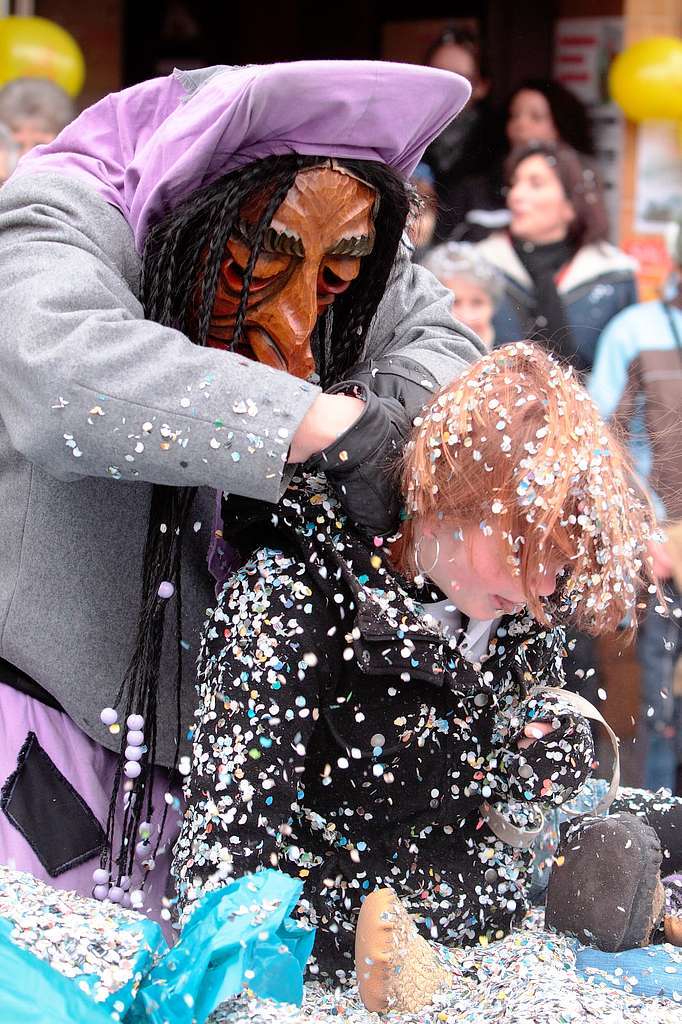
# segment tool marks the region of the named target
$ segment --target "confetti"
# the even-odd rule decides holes
[[[11,939],[17,945],[28,950],[67,977],[80,980],[81,987],[96,1002],[102,1002],[135,979],[138,955],[145,942],[138,915],[112,903],[93,900],[73,893],[57,890],[25,873],[0,865],[0,917],[12,924]]]
[[[417,1012],[373,1014],[364,1009],[354,982],[330,988],[315,980],[306,981],[302,1007],[260,999],[247,989],[237,997],[221,1004],[208,1019],[207,1024],[340,1024],[502,1024],[591,1024],[602,1021],[624,1024],[679,1024],[682,987],[678,998],[646,997],[637,994],[637,978],[612,976],[609,988],[597,971],[579,971],[576,965],[576,946],[572,940],[542,930],[542,911],[534,910],[521,929],[497,941],[464,949],[438,947],[439,957],[451,976],[451,985],[436,995],[432,1003]],[[669,946],[671,961],[667,974],[682,973],[682,951]]]

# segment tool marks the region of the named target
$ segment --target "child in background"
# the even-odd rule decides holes
[[[493,346],[495,338],[493,319],[497,306],[503,295],[503,283],[497,271],[477,253],[475,247],[467,243],[447,242],[431,250],[422,260],[422,264],[433,273],[439,281],[453,293],[452,316],[475,331],[489,351]]]
[[[641,621],[637,652],[641,669],[641,706],[638,727],[638,740],[644,747],[644,785],[649,789],[665,788],[682,793],[682,776],[677,777],[682,761],[682,691],[675,685],[676,665],[682,652],[680,625],[682,594],[682,551],[677,538],[682,535],[682,435],[679,428],[682,411],[682,222],[670,248],[674,267],[661,299],[628,306],[610,321],[599,338],[589,389],[601,414],[627,437],[634,464],[649,488],[660,524],[667,537],[667,543],[657,542],[652,547],[655,572],[665,593],[671,615],[662,617],[656,610],[658,595],[649,597],[647,613]]]

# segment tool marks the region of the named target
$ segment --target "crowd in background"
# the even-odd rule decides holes
[[[675,256],[676,268],[660,301],[638,304],[635,261],[608,241],[609,227],[588,114],[582,103],[558,81],[530,79],[517,86],[499,111],[490,101],[491,77],[477,39],[466,31],[450,30],[433,42],[424,58],[427,64],[464,75],[473,85],[469,105],[432,145],[414,175],[415,210],[410,233],[414,260],[425,265],[453,294],[453,315],[475,331],[489,348],[525,337],[551,350],[580,374],[603,415],[622,426],[640,475],[647,481],[665,538],[650,551],[670,614],[660,615],[660,594],[643,595],[637,649],[641,670],[641,709],[637,735],[645,751],[641,783],[652,790],[664,786],[681,793],[682,733],[682,667],[680,634],[682,570],[682,443],[678,440],[682,415],[682,302],[677,289],[682,276],[682,227]],[[62,89],[47,80],[19,79],[0,89],[0,184],[6,180],[24,151],[54,138],[75,114],[72,101]],[[599,688],[598,654],[590,637],[574,633],[569,636],[568,685],[594,699]]]
[[[652,790],[664,786],[681,792],[679,771],[682,760],[682,671],[674,672],[680,650],[680,585],[682,581],[682,544],[676,524],[682,522],[682,301],[678,296],[682,241],[673,255],[676,267],[659,302],[638,303],[635,261],[608,241],[610,230],[587,108],[557,81],[534,79],[519,83],[499,112],[490,101],[490,74],[475,36],[453,28],[432,43],[424,63],[465,75],[473,87],[468,109],[431,146],[413,178],[418,203],[411,234],[415,260],[427,266],[453,294],[453,314],[476,332],[489,347],[526,337],[549,349],[579,373],[603,415],[621,427],[641,476],[647,481],[664,537],[651,551],[669,615],[661,615],[661,595],[643,595],[637,645],[641,674],[641,708],[637,737],[644,749],[641,783]],[[593,699],[601,691],[597,650],[590,636],[569,634],[568,685]]]
[[[4,183],[12,172],[21,156],[37,145],[49,142],[74,118],[76,112],[74,102],[60,86],[46,79],[21,78],[13,80],[0,89],[0,184]]]

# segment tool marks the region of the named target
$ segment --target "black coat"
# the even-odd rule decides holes
[[[503,620],[492,642],[492,653],[481,667],[466,662],[432,620],[426,620],[404,582],[386,567],[383,550],[371,549],[345,526],[335,500],[308,480],[304,488],[294,485],[277,508],[239,501],[230,540],[251,557],[225,588],[204,629],[199,664],[200,704],[194,738],[194,764],[187,788],[188,807],[175,856],[181,906],[186,910],[205,889],[247,871],[274,866],[306,880],[299,911],[320,927],[315,949],[325,971],[345,967],[362,894],[378,885],[392,885],[442,941],[470,941],[482,934],[506,930],[525,907],[528,855],[505,846],[481,820],[481,800],[556,800],[574,792],[586,777],[591,756],[587,725],[556,708],[558,728],[552,739],[520,753],[514,744],[528,717],[539,712],[538,701],[526,698],[527,688],[543,680],[556,686],[563,649],[561,634],[540,628],[525,616]]]

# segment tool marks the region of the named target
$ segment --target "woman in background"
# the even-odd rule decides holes
[[[526,80],[516,87],[508,99],[505,120],[507,140],[511,148],[536,142],[547,142],[569,146],[582,155],[593,157],[595,153],[592,131],[586,106],[569,90],[556,80],[538,78]]]
[[[503,154],[492,156],[485,171],[469,177],[459,183],[459,193],[456,203],[446,204],[439,216],[438,239],[453,238],[475,242],[483,240],[493,230],[499,229],[507,224],[505,168],[504,161],[510,149],[534,143],[548,143],[568,146],[577,151],[582,157],[594,158],[595,149],[591,126],[586,106],[569,90],[560,83],[550,79],[528,79],[518,85],[508,98],[501,123],[505,126],[505,146]]]
[[[438,200],[438,216],[435,241],[443,241],[449,238],[457,226],[462,223],[475,200],[477,189],[485,184],[491,166],[501,166],[505,148],[500,112],[490,100],[491,80],[486,52],[478,35],[452,25],[434,41],[424,56],[424,63],[431,67],[455,72],[469,79],[472,87],[471,97],[460,117],[446,126],[427,151],[425,159],[433,170]],[[493,205],[504,206],[498,197]]]
[[[507,198],[511,219],[508,229],[492,235],[476,247],[479,254],[496,267],[504,280],[504,295],[494,318],[496,345],[526,336],[544,346],[584,375],[591,369],[599,335],[613,317],[637,299],[633,260],[607,242],[608,224],[601,186],[594,171],[575,150],[547,142],[530,144],[513,151],[506,167],[510,187]],[[571,632],[571,655],[566,668],[570,687],[585,692],[585,679],[591,694],[598,688],[595,645],[590,637]]]
[[[633,260],[607,241],[608,221],[598,176],[575,150],[548,142],[525,145],[513,151],[507,164],[509,229],[495,233],[478,245],[478,253],[499,270],[504,280],[504,296],[495,316],[496,345],[524,337],[538,341],[583,374],[591,369],[598,337],[610,319],[637,299]]]

